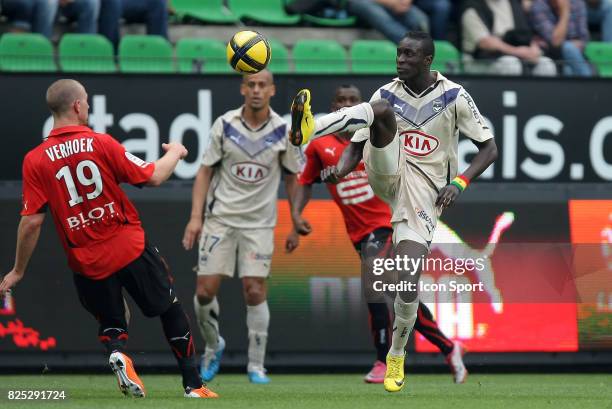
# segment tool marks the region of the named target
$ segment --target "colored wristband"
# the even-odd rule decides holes
[[[462,175],[457,175],[451,182],[451,184],[455,186],[462,192],[466,189],[470,182],[469,179]]]

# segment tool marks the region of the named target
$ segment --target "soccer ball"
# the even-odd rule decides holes
[[[266,68],[271,58],[271,51],[270,46],[266,38],[258,32],[252,31],[239,31],[232,37],[227,46],[227,60],[234,70],[240,73],[245,73],[249,74],[256,73]]]

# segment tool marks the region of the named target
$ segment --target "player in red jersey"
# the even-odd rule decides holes
[[[128,328],[122,288],[127,291],[147,317],[160,316],[165,335],[181,370],[186,397],[209,398],[218,396],[203,385],[197,371],[196,354],[188,320],[175,293],[168,267],[156,247],[148,243],[136,209],[118,184],[127,183],[137,186],[158,186],[168,179],[179,161],[187,155],[185,147],[178,143],[162,144],[166,154],[154,163],[145,162],[126,151],[124,147],[109,135],[96,133],[87,127],[89,106],[85,89],[78,81],[62,79],[53,83],[47,90],[46,99],[54,120],[54,126],[48,138],[25,156],[23,167],[23,204],[18,232],[15,266],[0,282],[0,296],[22,279],[37,242],[47,209],[51,214],[71,268],[80,302],[99,321],[99,338],[109,354],[109,364],[117,376],[120,389],[126,395],[145,397],[145,388],[135,370],[131,359],[123,352],[128,338]]]
[[[310,199],[312,184],[322,181],[326,183],[329,191],[342,213],[347,231],[355,248],[363,260],[370,256],[387,257],[392,249],[392,240],[391,213],[388,205],[376,196],[369,184],[364,164],[361,158],[363,143],[351,143],[352,133],[324,135],[310,142],[306,150],[306,164],[299,178],[300,185],[293,208],[297,212],[293,216],[297,225],[304,224],[301,213]],[[431,342],[439,348],[451,368],[456,383],[463,383],[467,374],[462,358],[463,352],[461,344],[452,342],[441,332],[425,304],[419,303],[415,328]],[[364,381],[371,383],[383,383],[386,368],[385,359],[389,349],[391,329],[390,313],[385,302],[368,302],[369,322],[377,353],[377,359]],[[343,85],[337,88],[332,105],[332,111],[362,103],[360,91],[354,85]],[[298,233],[294,230],[287,239],[286,246],[288,251],[293,251],[299,243]]]

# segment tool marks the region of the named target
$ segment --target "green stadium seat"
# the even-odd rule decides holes
[[[150,35],[126,35],[121,40],[119,47],[119,64],[121,72],[156,73],[174,73],[173,51],[172,47],[166,39],[160,36]]]
[[[267,38],[271,48],[271,58],[268,66],[269,70],[275,74],[281,74],[290,72],[289,58],[289,52],[283,43],[276,39],[272,38]]]
[[[211,39],[197,38],[183,38],[178,41],[176,45],[176,54],[178,62],[178,68],[180,73],[198,73],[202,72],[209,73],[227,73],[232,71],[231,66],[227,63],[226,56],[226,46],[220,41]]]
[[[40,34],[28,33],[19,34],[15,33],[8,33],[0,36],[0,70],[9,71],[29,71],[50,72],[58,70],[54,61],[53,52],[53,48],[50,42],[47,38]]]
[[[384,40],[355,40],[352,44],[350,51],[352,67],[352,72],[356,73],[371,74],[396,74],[396,47],[392,42]]]
[[[444,73],[461,73],[461,58],[460,53],[449,41],[434,41],[435,49],[435,57],[431,69]]]
[[[585,49],[585,54],[590,62],[594,64],[601,77],[612,77],[612,43],[602,42],[588,42]]]
[[[108,73],[116,72],[116,66],[114,60],[114,56],[113,47],[111,43],[106,37],[95,34],[64,34],[61,39],[59,45],[59,62],[62,71],[69,72],[85,72]]]
[[[315,16],[314,15],[304,14],[302,16],[302,20],[309,23],[320,26],[329,27],[350,27],[355,26],[356,21],[357,21],[356,17],[350,16],[346,18],[339,19],[333,18],[327,18]]]
[[[229,0],[230,9],[242,20],[251,21],[259,23],[274,25],[296,25],[302,18],[298,15],[290,15],[285,12],[283,0],[255,0]]]
[[[224,0],[172,0],[172,5],[180,18],[188,17],[209,23],[225,24],[236,23],[239,19],[231,10],[224,5]]]
[[[297,41],[293,49],[293,56],[295,64],[295,71],[299,73],[347,73],[348,69],[345,49],[338,43],[332,40],[326,40],[307,39]]]

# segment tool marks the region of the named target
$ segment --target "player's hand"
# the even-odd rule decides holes
[[[341,179],[338,175],[338,171],[337,167],[332,165],[325,168],[321,171],[320,177],[322,182],[325,183],[330,183],[335,184],[339,183],[340,179]]]
[[[177,153],[178,154],[180,159],[182,159],[186,157],[188,153],[188,151],[185,147],[185,146],[177,142],[172,142],[168,143],[164,143],[162,144],[162,148],[167,152],[173,151]]]
[[[520,46],[516,48],[516,56],[521,59],[529,62],[536,63],[538,62],[541,55],[541,49],[536,45],[533,44],[529,46]]]
[[[450,184],[441,189],[436,200],[435,204],[443,209],[452,206],[455,201],[460,194],[459,188],[451,184]]]
[[[12,288],[22,279],[24,274],[13,270],[6,274],[0,283],[0,297],[3,297],[7,290]]]
[[[294,230],[292,230],[286,239],[285,248],[286,252],[289,253],[293,252],[299,245],[300,237],[299,239],[299,234]]]
[[[193,248],[194,243],[199,241],[202,231],[202,227],[203,223],[202,218],[192,217],[189,221],[185,229],[184,235],[182,241],[183,246],[185,250],[189,250]]]
[[[293,217],[293,221],[294,229],[298,234],[303,235],[309,235],[312,230],[312,228],[309,222],[304,218],[300,215],[294,215]]]

